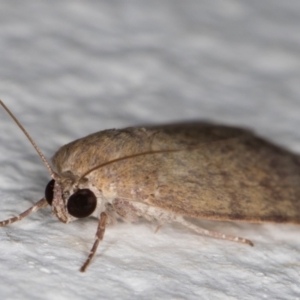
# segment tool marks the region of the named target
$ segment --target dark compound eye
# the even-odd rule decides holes
[[[47,185],[45,191],[45,197],[49,205],[52,205],[53,198],[54,192],[54,188],[55,180],[52,179]]]
[[[68,200],[67,207],[69,214],[77,218],[84,218],[90,216],[94,211],[96,209],[97,201],[96,197],[93,192],[92,192],[88,189],[80,189],[71,196]]]

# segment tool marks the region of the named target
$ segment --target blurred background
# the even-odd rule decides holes
[[[250,128],[269,140],[300,153],[300,68],[300,1],[217,0],[155,1],[144,0],[134,1],[59,1],[0,1],[0,97],[25,126],[49,159],[61,145],[93,132],[109,128],[192,120],[204,120]],[[96,222],[80,222],[65,226],[50,216],[49,210],[37,214],[19,224],[0,230],[0,252],[2,272],[0,287],[5,299],[38,298],[43,295],[45,299],[91,299],[97,296],[107,299],[276,299],[300,299],[299,280],[300,245],[296,243],[298,227],[271,225],[210,225],[218,229],[252,238],[257,246],[252,249],[200,237],[171,224],[154,236],[155,226],[144,223],[136,226],[124,224],[107,230],[105,240],[90,271],[83,277],[77,271],[88,252],[96,229]],[[0,195],[2,203],[1,219],[24,210],[41,197],[49,176],[36,154],[9,117],[2,111],[0,115],[1,134],[0,139]]]

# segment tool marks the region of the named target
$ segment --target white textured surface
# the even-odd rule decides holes
[[[232,0],[208,1],[47,1],[0,1],[0,96],[26,127],[49,159],[61,145],[92,132],[107,128],[152,123],[197,119],[249,127],[271,140],[300,153],[300,17],[300,1],[292,1],[236,1]],[[254,248],[233,243],[200,237],[177,225],[167,225],[154,235],[155,225],[144,222],[137,224],[122,224],[108,229],[97,256],[86,274],[77,272],[90,250],[97,224],[95,220],[84,220],[66,225],[62,224],[45,209],[20,222],[0,230],[0,299],[256,299],[300,299],[300,254],[299,227],[290,225],[208,224],[209,228],[250,238],[256,243]],[[20,131],[4,112],[0,110],[0,178],[1,220],[22,211],[42,196],[49,177],[45,168]]]

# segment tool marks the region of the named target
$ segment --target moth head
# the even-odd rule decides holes
[[[58,179],[52,179],[47,185],[45,191],[45,197],[48,203],[52,208],[53,212],[61,222],[66,223],[74,220],[78,218],[85,218],[92,215],[96,209],[97,205],[97,198],[91,190],[87,188],[78,188],[74,189],[70,188],[65,189],[63,183]]]

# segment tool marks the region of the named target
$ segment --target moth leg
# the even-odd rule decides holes
[[[100,219],[98,224],[97,233],[96,231],[95,241],[92,248],[86,261],[83,265],[80,270],[81,272],[85,272],[85,271],[93,258],[97,250],[99,244],[103,239],[104,234],[106,225],[107,218],[107,214],[103,212],[100,215]]]
[[[6,220],[0,221],[0,227],[4,227],[5,226],[21,220],[26,217],[32,213],[33,213],[44,207],[48,206],[48,203],[45,198],[44,198],[40,200],[31,207],[22,213],[14,217],[12,217]]]
[[[190,229],[201,235],[212,237],[214,238],[227,240],[242,243],[247,244],[251,246],[255,246],[254,245],[251,240],[246,239],[236,236],[229,235],[218,232],[207,230],[199,227],[187,221],[182,218],[181,218],[176,221],[178,222]]]
[[[161,228],[163,225],[164,224],[159,224],[156,229],[154,233],[156,234]]]

